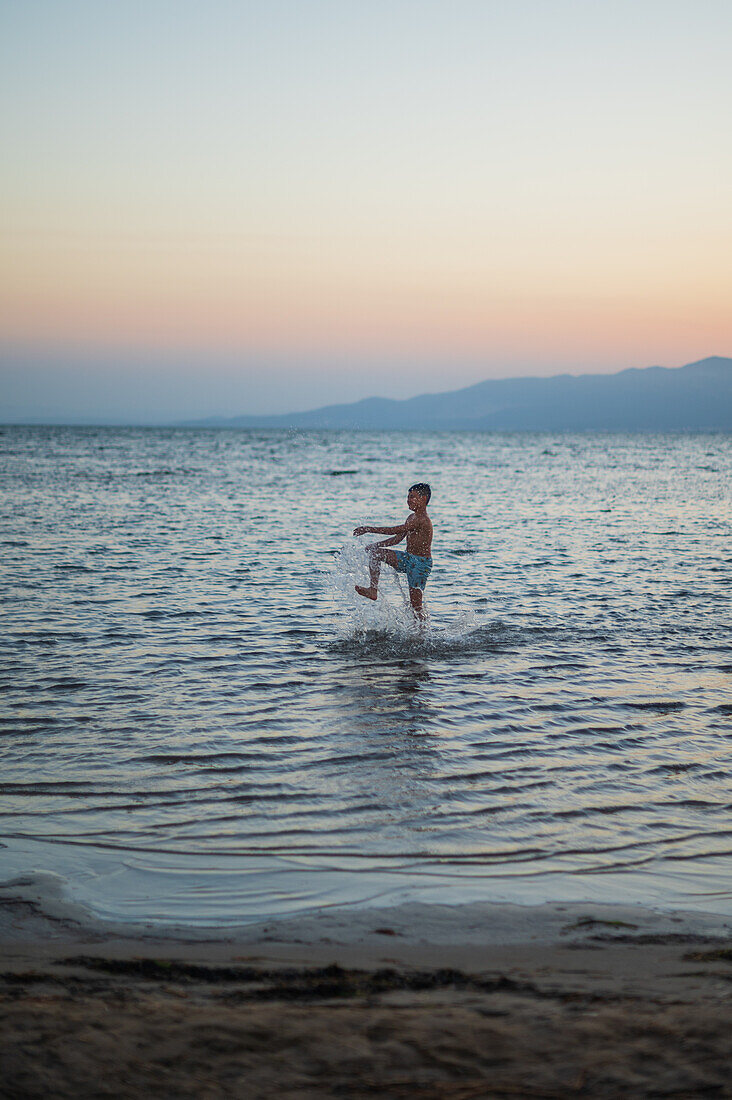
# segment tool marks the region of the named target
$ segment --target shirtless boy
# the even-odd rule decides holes
[[[354,530],[355,537],[367,533],[383,534],[391,537],[369,546],[370,587],[355,585],[356,591],[365,598],[376,600],[381,566],[384,562],[396,570],[407,575],[411,605],[420,622],[424,623],[423,592],[432,567],[431,549],[433,533],[432,524],[426,510],[431,494],[430,486],[425,483],[417,483],[408,490],[407,504],[412,512],[402,525],[394,527],[359,527]],[[407,552],[385,549],[402,541],[406,536],[407,542]]]

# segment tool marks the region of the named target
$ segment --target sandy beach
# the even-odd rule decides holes
[[[324,910],[295,918],[232,929],[168,929],[101,924],[63,900],[49,880],[26,878],[0,889],[2,1096],[339,1097],[441,1098],[512,1097],[729,1096],[731,1056],[732,939],[725,918],[595,905],[407,905],[392,909]]]

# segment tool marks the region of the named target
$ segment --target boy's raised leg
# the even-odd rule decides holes
[[[397,560],[396,555],[393,551],[385,549],[374,548],[370,550],[369,558],[370,588],[359,585],[354,586],[357,593],[366,598],[373,600],[377,599],[379,581],[381,565],[384,561],[396,569]]]

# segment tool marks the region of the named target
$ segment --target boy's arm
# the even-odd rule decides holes
[[[406,523],[395,527],[381,527],[367,526],[357,527],[353,533],[355,537],[366,533],[371,533],[389,535],[400,535],[398,542],[406,536]]]
[[[370,545],[369,550],[373,547],[386,547],[397,544],[402,541],[406,536],[406,530],[400,532],[398,531],[391,537]]]

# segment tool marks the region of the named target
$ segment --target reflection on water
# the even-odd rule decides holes
[[[729,606],[732,440],[726,436],[663,436],[304,433],[91,429],[4,429],[0,451],[0,595],[3,599],[0,831],[10,847],[35,837],[51,841],[58,856],[42,856],[51,871],[75,858],[73,874],[84,879],[84,859],[161,913],[174,871],[217,869],[225,876],[186,896],[192,917],[215,904],[230,913],[243,880],[275,909],[292,903],[294,877],[275,889],[267,877],[274,867],[364,876],[372,892],[380,876],[469,874],[489,882],[522,874],[542,883],[564,871],[587,883],[627,868],[681,883],[703,873],[706,896],[728,890],[709,868],[730,868],[732,830],[728,827],[732,770],[732,637]],[[402,580],[385,570],[379,603],[367,605],[352,590],[365,573],[365,555],[349,532],[359,523],[389,523],[404,517],[404,487],[425,478],[433,484],[434,568],[425,594],[432,625],[423,636],[414,627]],[[340,879],[330,898],[353,895]]]
[[[435,796],[428,779],[438,766],[440,750],[439,738],[430,733],[434,722],[434,709],[423,693],[430,680],[429,668],[421,662],[392,660],[387,662],[350,663],[339,667],[332,677],[335,712],[339,712],[352,752],[339,774],[338,780],[345,791],[376,800],[383,818],[381,837],[385,828],[392,828],[406,809],[412,817],[417,811],[429,814]]]
[[[354,663],[351,667],[341,669],[337,679],[333,677],[340,703],[346,710],[354,731],[370,735],[399,734],[417,736],[424,734],[433,716],[433,711],[425,691],[431,680],[429,669],[425,664],[412,661],[392,661],[387,663],[369,662],[363,665]]]

